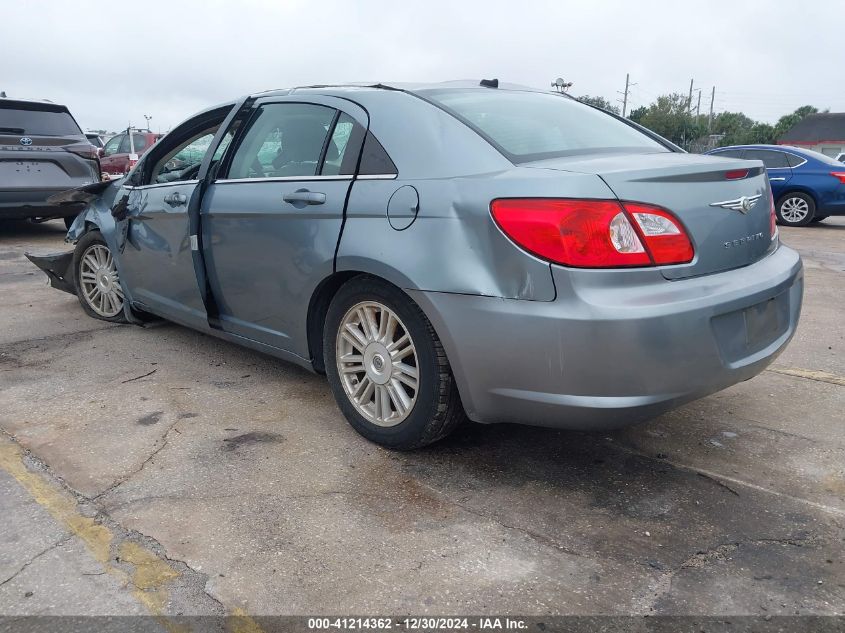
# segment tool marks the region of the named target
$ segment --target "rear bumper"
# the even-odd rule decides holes
[[[420,291],[408,291],[430,318],[446,349],[469,418],[483,423],[512,422],[572,429],[604,429],[633,424],[757,375],[774,360],[794,334],[800,314],[803,292],[803,267],[797,252],[782,246],[763,260],[741,269],[680,281],[666,281],[657,269],[618,271],[580,271],[552,267],[558,297],[550,303]],[[745,322],[755,319],[748,309],[760,310],[767,305],[765,326],[761,329],[757,320],[750,329]]]
[[[84,204],[61,206],[52,205],[47,202],[47,198],[57,193],[73,188],[72,186],[44,189],[34,189],[0,190],[0,219],[53,218],[71,217],[77,215],[84,206]]]

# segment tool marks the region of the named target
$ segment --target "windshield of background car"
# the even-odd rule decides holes
[[[560,95],[535,92],[486,89],[447,90],[420,90],[420,96],[429,99],[472,127],[511,161],[517,163],[564,156],[602,152],[629,151],[653,153],[670,151],[667,147],[630,125],[594,108]]]
[[[45,136],[82,135],[81,130],[72,117],[67,111],[56,111],[5,106],[0,99],[0,131],[7,131],[14,130],[14,133]]]

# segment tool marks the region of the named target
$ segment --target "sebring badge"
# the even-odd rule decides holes
[[[761,194],[750,196],[743,196],[737,199],[712,203],[708,206],[715,207],[719,207],[737,211],[746,214],[753,208],[761,197]]]

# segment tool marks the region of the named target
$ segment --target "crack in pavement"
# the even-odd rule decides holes
[[[8,583],[16,577],[42,556],[73,539],[73,534],[67,534],[34,556],[26,562],[16,571],[10,576],[1,582],[0,583],[0,587]]]
[[[810,380],[832,384],[840,386],[845,386],[845,377],[825,371],[775,366],[767,368],[765,371],[782,375],[797,377]]]
[[[730,490],[723,482],[728,482],[760,492],[786,499],[809,506],[829,514],[839,517],[845,517],[845,510],[771,489],[734,477],[706,469],[679,463],[666,458],[661,458],[636,450],[629,446],[614,442],[614,446],[629,454],[647,459],[654,462],[671,466],[679,470],[695,474],[719,483]]]
[[[99,493],[91,497],[86,497],[87,501],[95,502],[104,496],[112,492],[138,474],[168,445],[169,439],[169,434],[173,431],[182,434],[176,427],[182,420],[177,418],[155,442],[155,448],[147,458],[135,469],[131,471],[117,480],[108,487]]]

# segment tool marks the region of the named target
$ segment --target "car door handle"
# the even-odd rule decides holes
[[[172,206],[178,206],[186,204],[187,200],[187,196],[178,192],[175,192],[167,195],[163,198],[164,202]]]
[[[288,203],[296,205],[299,204],[315,205],[324,204],[326,200],[326,194],[319,192],[312,192],[304,189],[283,195],[283,200]]]
[[[784,177],[770,177],[769,180],[772,181],[784,181],[787,179]]]

